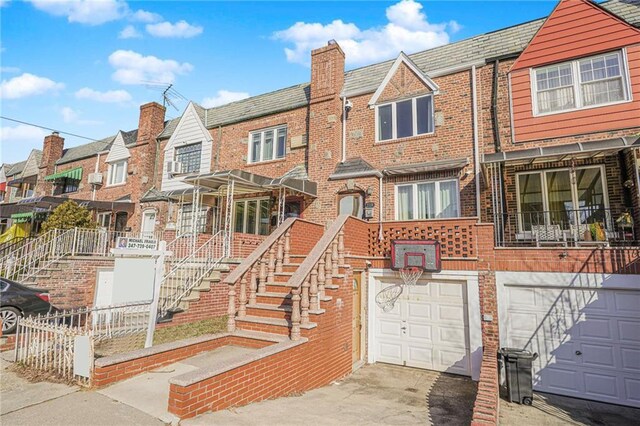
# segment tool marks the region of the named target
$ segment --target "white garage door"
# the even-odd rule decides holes
[[[429,282],[429,284],[406,287],[391,312],[385,312],[376,305],[375,338],[376,361],[465,375],[470,375],[470,365],[466,292],[465,285],[460,283]],[[377,292],[394,283],[377,283]]]
[[[505,285],[507,309],[506,328],[506,345],[538,352],[540,356],[534,363],[534,389],[541,391],[632,406],[640,407],[640,291],[628,290],[591,290],[513,286]]]

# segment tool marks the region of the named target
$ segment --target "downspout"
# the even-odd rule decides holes
[[[384,239],[383,236],[383,193],[382,195],[383,187],[383,175],[382,173],[379,177],[379,231],[378,240],[381,241]]]
[[[474,169],[476,197],[476,214],[480,223],[481,219],[480,180],[480,153],[478,135],[478,115],[477,106],[476,67],[474,64],[471,69],[472,97],[472,115],[473,135],[474,157]]]
[[[99,168],[100,152],[98,152],[94,169],[94,173],[98,173],[99,172]],[[95,200],[96,196],[96,186],[98,185],[92,184],[92,200]]]
[[[499,127],[498,110],[498,85],[499,63],[499,59],[496,59],[494,63],[493,75],[492,100],[492,113],[494,132],[494,136],[495,146],[496,152],[501,152],[501,144]]]
[[[346,103],[347,99],[346,96],[343,96],[342,99],[343,100],[342,105],[342,146],[341,145],[342,151],[341,161],[343,164],[346,160],[346,119],[347,121]]]

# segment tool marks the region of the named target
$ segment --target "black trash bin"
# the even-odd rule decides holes
[[[532,405],[533,400],[532,379],[532,362],[538,357],[538,353],[532,353],[524,350],[512,348],[501,348],[500,355],[504,368],[507,393],[507,397],[510,402],[516,402],[520,404]]]

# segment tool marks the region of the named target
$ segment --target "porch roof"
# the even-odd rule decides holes
[[[261,191],[267,191],[280,188],[286,188],[305,195],[317,197],[317,184],[312,181],[291,177],[286,174],[278,178],[270,178],[244,171],[236,169],[196,175],[186,177],[183,181],[204,188],[216,191],[234,181],[234,192],[238,194],[253,193]]]
[[[583,158],[594,157],[609,152],[615,152],[627,148],[636,147],[640,147],[640,137],[635,136],[576,143],[563,145],[539,147],[506,152],[502,152],[483,155],[483,164],[497,163],[501,162],[516,163],[529,163],[540,162],[561,161],[567,158]]]
[[[37,181],[38,176],[36,175],[32,175],[30,176],[23,177],[15,179],[14,179],[8,182],[7,183],[8,186],[16,187],[20,187],[21,183],[26,183],[35,184]]]
[[[6,203],[0,204],[0,218],[8,218],[18,214],[34,212],[44,212],[51,211],[61,204],[71,199],[64,197],[44,196],[26,198],[13,203]],[[72,199],[78,204],[90,210],[104,211],[123,212],[132,213],[134,210],[134,204],[127,202],[119,202],[87,200],[78,200]]]
[[[384,175],[389,176],[413,174],[418,173],[431,172],[445,170],[454,170],[463,168],[469,164],[469,158],[458,158],[456,159],[447,159],[421,163],[406,164],[388,167],[382,171]]]

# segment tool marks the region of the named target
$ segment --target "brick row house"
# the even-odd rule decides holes
[[[278,271],[291,281],[310,272],[300,271],[334,230],[350,267],[340,275],[349,288],[326,300],[326,311],[348,338],[335,337],[351,356],[330,352],[338,364],[349,364],[326,378],[326,383],[363,362],[385,362],[481,378],[482,355],[501,346],[521,347],[540,354],[534,366],[536,390],[632,406],[640,406],[640,333],[640,287],[637,244],[640,224],[640,9],[637,3],[613,0],[598,4],[585,0],[562,0],[549,17],[478,36],[444,46],[345,72],[345,54],[335,41],[311,53],[311,81],[207,110],[191,102],[180,117],[164,122],[164,109],[155,103],[142,106],[139,129],[64,152],[61,137],[46,137],[39,166],[40,194],[119,203],[112,210],[99,212],[101,224],[118,227],[118,208],[127,227],[147,232],[170,231],[176,234],[224,234],[229,256],[241,259],[237,274],[228,280],[230,329],[273,331],[279,324],[273,315],[283,314],[284,333],[315,340],[329,320],[316,320],[317,328],[295,329],[291,300],[301,296],[292,291],[278,309],[264,305],[274,290],[246,296],[247,276],[259,269],[259,261],[282,245],[283,227],[296,223],[311,227],[296,236],[297,271]],[[406,289],[389,312],[376,305],[376,294],[401,281],[390,265],[390,240],[437,239],[442,247],[442,271],[423,273],[420,284]],[[188,417],[202,411],[170,399],[170,411]],[[102,185],[89,184],[89,174],[103,173]],[[495,404],[489,404],[485,420],[495,419]],[[73,176],[81,177],[77,188],[67,184]],[[323,236],[309,222],[323,225]],[[15,186],[8,171],[6,187]]]

